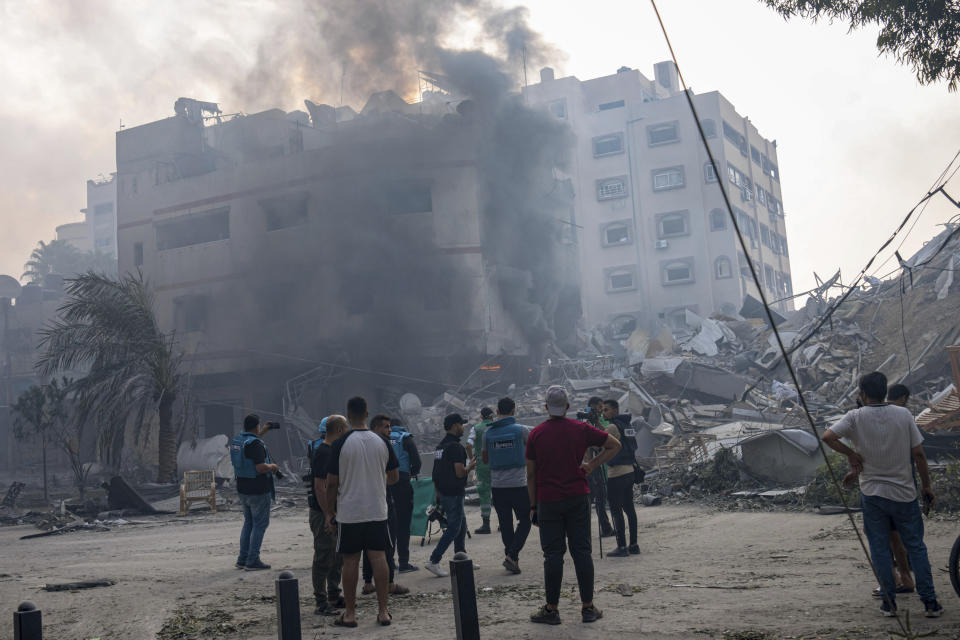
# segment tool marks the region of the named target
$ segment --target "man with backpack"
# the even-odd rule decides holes
[[[410,479],[418,476],[421,469],[421,458],[412,434],[395,417],[391,422],[390,431],[390,441],[399,462],[399,481],[388,489],[394,498],[397,518],[397,537],[396,544],[398,571],[402,573],[417,571],[418,567],[409,563],[409,552],[410,530],[414,506],[414,490]]]
[[[619,404],[617,400],[609,399],[604,402],[603,417],[611,423],[606,429],[609,434],[619,440],[622,446],[618,452],[608,464],[607,496],[612,514],[617,543],[617,548],[606,555],[610,557],[624,557],[634,554],[639,554],[637,527],[637,516],[633,496],[634,477],[636,462],[635,458],[637,447],[635,436],[635,431],[631,425],[631,414],[619,414]],[[629,548],[627,545],[624,514],[629,525]]]
[[[279,467],[271,461],[265,444],[260,437],[273,427],[271,422],[261,425],[259,416],[250,413],[244,420],[243,431],[232,439],[229,449],[237,484],[238,496],[243,508],[244,520],[241,534],[240,549],[236,562],[236,568],[251,571],[270,569],[260,558],[261,544],[270,520],[270,506],[275,494],[273,475],[279,471]]]

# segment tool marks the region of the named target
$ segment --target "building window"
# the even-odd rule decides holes
[[[621,108],[625,106],[625,100],[618,100],[616,101],[609,102],[598,105],[598,110],[603,111]]]
[[[95,249],[103,249],[109,247],[112,239],[109,237],[97,237],[95,241]]]
[[[713,164],[708,161],[704,166],[704,175],[706,183],[713,183],[718,181],[716,170]]]
[[[651,125],[646,128],[649,146],[655,146],[679,142],[678,121]]]
[[[721,231],[726,229],[727,225],[727,217],[725,212],[720,209],[713,209],[710,213],[710,227],[711,231]]]
[[[724,136],[726,138],[735,145],[743,156],[748,156],[748,145],[745,136],[724,120],[722,124]]]
[[[184,332],[202,331],[207,328],[208,310],[207,297],[202,295],[186,295],[174,299],[174,325],[177,331]]]
[[[144,247],[142,242],[135,242],[134,245],[134,266],[142,266],[144,263]]]
[[[667,238],[689,235],[690,231],[689,224],[689,211],[681,211],[668,213],[657,215],[657,229],[658,237],[662,239]]]
[[[555,100],[548,103],[548,108],[551,114],[556,118],[563,119],[567,117],[566,103],[565,99],[558,99],[560,100]]]
[[[716,137],[716,122],[712,119],[705,119],[701,121],[701,125],[705,136],[708,138],[712,138]]]
[[[792,296],[792,284],[790,275],[786,273],[782,273],[783,283],[783,291],[784,295],[788,296]]]
[[[387,185],[378,191],[381,207],[384,212],[391,215],[398,214],[426,213],[432,211],[432,193],[429,185],[415,182]]]
[[[594,156],[598,157],[616,154],[623,153],[623,133],[616,133],[603,136],[596,137],[592,139]]]
[[[603,179],[596,182],[597,194],[597,199],[601,201],[623,198],[627,197],[627,190],[626,186],[627,180],[627,176],[620,176],[616,177]]]
[[[260,200],[259,204],[264,213],[267,231],[272,231],[304,224],[308,221],[308,215],[307,192],[293,194],[289,194],[273,198]]]
[[[157,246],[158,251],[178,248],[226,239],[230,238],[229,215],[229,206],[199,214],[183,216],[175,219],[156,224]]]
[[[725,256],[717,258],[714,265],[715,279],[728,279],[732,277],[732,266],[729,258]]]
[[[675,167],[652,170],[653,191],[662,191],[681,188],[685,185],[685,179],[683,166]]]
[[[755,146],[751,145],[750,148],[750,152],[751,158],[755,164],[762,167],[761,159],[761,155],[759,150]]]
[[[605,288],[608,293],[613,293],[636,290],[635,273],[635,268],[631,266],[609,268],[604,270],[605,278]]]
[[[104,203],[96,205],[94,209],[94,216],[97,217],[107,215],[113,213],[113,203],[111,202],[109,203]]]
[[[772,266],[764,263],[764,275],[765,283],[768,289],[772,291],[776,291],[775,278],[775,272]]]
[[[603,227],[602,234],[602,243],[605,247],[629,244],[632,242],[631,229],[630,222],[625,220],[608,224]]]
[[[763,245],[768,247],[768,248],[772,247],[770,231],[768,226],[762,223],[759,225],[760,231],[761,241]]]
[[[748,259],[743,252],[738,251],[738,263],[740,272],[742,277],[746,279],[752,279],[752,274],[750,268]]]
[[[690,283],[695,282],[693,264],[693,257],[681,259],[661,262],[661,281],[664,286],[670,286]]]

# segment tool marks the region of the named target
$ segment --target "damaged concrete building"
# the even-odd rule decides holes
[[[363,394],[377,407],[389,406],[405,391],[456,385],[483,364],[519,380],[534,369],[547,342],[573,336],[579,311],[575,258],[568,242],[573,205],[570,185],[554,178],[554,154],[533,148],[508,182],[492,168],[514,150],[498,147],[497,119],[474,104],[432,92],[421,103],[409,104],[391,91],[373,95],[361,112],[306,102],[309,112],[274,109],[250,115],[223,116],[215,104],[180,98],[174,116],[117,132],[117,212],[120,273],[142,271],[152,285],[160,328],[175,333],[197,402],[194,411],[200,436],[233,433],[243,411],[256,410],[266,419],[275,414],[322,416],[340,410],[346,395]],[[562,128],[515,102],[519,116],[538,118],[559,140]]]
[[[792,309],[792,282],[776,143],[768,139],[718,91],[692,95],[718,167],[711,166],[672,62],[655,64],[655,80],[648,79],[637,70],[622,66],[615,74],[582,81],[573,76],[557,78],[551,68],[541,70],[541,81],[523,89],[528,101],[570,125],[577,138],[574,160],[575,207],[585,327],[612,326],[614,334],[628,335],[638,326],[654,331],[661,325],[684,330],[688,310],[706,317],[717,311],[733,317],[747,294],[758,295],[716,182],[723,179],[768,297],[782,313]]]

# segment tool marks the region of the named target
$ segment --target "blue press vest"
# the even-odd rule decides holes
[[[511,416],[495,422],[485,431],[486,449],[491,469],[507,469],[525,466],[525,446],[523,441],[524,427],[516,423]]]
[[[406,450],[403,443],[404,439],[412,435],[404,428],[397,426],[391,426],[390,441],[399,462],[399,470],[400,472],[409,474],[411,469],[410,462],[410,455]]]
[[[242,432],[234,437],[230,444],[230,455],[236,478],[255,478],[259,475],[256,470],[256,466],[252,460],[244,455],[244,448],[253,441],[257,441],[261,443],[266,451],[266,444],[256,435],[249,432]],[[272,463],[268,453],[265,460],[266,463]]]

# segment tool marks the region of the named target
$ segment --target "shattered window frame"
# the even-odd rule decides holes
[[[653,147],[677,143],[680,142],[679,127],[679,121],[675,120],[674,121],[649,125],[646,127],[646,131],[649,147]],[[671,137],[661,137],[666,133]]]
[[[193,214],[184,215],[155,223],[156,240],[158,252],[230,239],[230,206],[225,206]]]
[[[633,291],[637,289],[636,274],[636,269],[635,265],[624,265],[624,266],[605,268],[604,271],[605,291],[608,293],[618,293],[622,292]],[[629,277],[629,284],[622,284],[617,287],[617,282],[623,283],[625,277]]]
[[[652,187],[653,191],[658,192],[684,188],[685,186],[685,172],[683,166],[674,166],[655,169],[651,171],[652,183]]]
[[[309,222],[309,192],[304,192],[289,193],[257,200],[264,217],[264,222],[267,232],[271,232],[304,225]]]
[[[593,154],[595,158],[603,157],[621,154],[625,151],[624,147],[623,132],[614,133],[597,136],[592,138],[592,146]],[[609,150],[599,150],[602,146],[611,144],[616,141],[616,149],[611,146]]]
[[[629,220],[618,220],[604,225],[601,230],[601,238],[602,246],[607,247],[629,245],[633,243],[633,237],[631,225]],[[609,233],[614,230],[623,230],[622,240],[610,241]]]
[[[709,161],[704,164],[704,177],[706,183],[713,183],[718,182],[718,177],[715,166]]]
[[[673,286],[695,283],[694,261],[694,257],[686,257],[661,261],[660,266],[661,282],[662,286]],[[677,277],[681,272],[681,270],[687,274],[682,277]]]
[[[613,177],[596,180],[596,193],[598,201],[604,201],[625,198],[629,195],[627,189],[627,175]]]
[[[667,239],[691,235],[689,213],[688,209],[663,213],[657,215],[656,220],[657,235],[658,239]],[[678,221],[681,223],[683,228],[679,231],[668,231],[664,222],[668,224]]]
[[[727,227],[727,216],[726,212],[719,208],[715,208],[710,211],[710,231],[724,231]]]
[[[714,275],[716,280],[729,279],[733,278],[732,265],[730,259],[726,256],[720,256],[715,260],[714,267]]]

